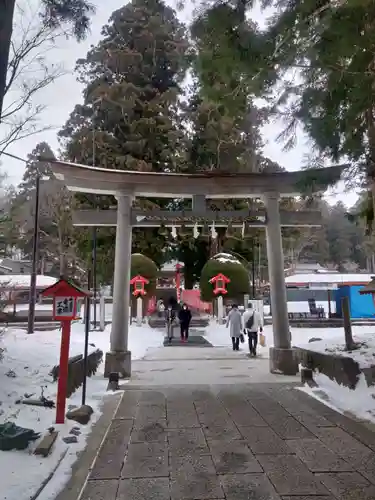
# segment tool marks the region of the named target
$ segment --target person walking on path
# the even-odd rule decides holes
[[[176,318],[176,314],[170,303],[168,307],[168,308],[165,312],[165,316],[167,332],[168,341],[171,345],[172,342],[173,334],[173,329]]]
[[[183,305],[179,312],[178,317],[180,322],[181,336],[181,342],[187,342],[189,334],[189,328],[192,317],[192,314],[190,310],[186,304],[183,304]]]
[[[230,327],[230,335],[232,339],[232,345],[234,351],[239,351],[239,347],[240,339],[242,335],[243,328],[242,321],[242,316],[236,304],[233,304],[231,310],[228,315],[226,325],[227,328]]]
[[[254,310],[252,303],[248,303],[248,307],[243,316],[244,333],[248,335],[249,351],[251,355],[256,356],[256,350],[258,342],[258,329],[262,334],[263,330],[263,324],[262,319],[260,313]]]
[[[158,312],[158,316],[161,318],[164,315],[165,311],[165,306],[163,300],[160,299],[158,302],[157,308]]]

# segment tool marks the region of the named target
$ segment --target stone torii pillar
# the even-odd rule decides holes
[[[131,218],[132,196],[128,194],[118,193],[116,197],[118,201],[117,210],[117,223],[115,253],[113,303],[112,322],[112,327],[110,339],[110,351],[106,353],[104,376],[108,378],[111,372],[119,373],[122,377],[130,377],[131,373],[131,353],[128,349],[128,335],[130,319],[129,317],[130,295],[131,256],[132,240],[132,223]]]
[[[270,372],[288,375],[294,375],[298,373],[298,363],[295,352],[291,347],[291,341],[288,317],[286,286],[285,281],[281,226],[280,222],[279,201],[279,193],[271,193],[264,194],[264,199],[267,211],[266,235],[269,279],[270,284],[274,346],[270,348]]]

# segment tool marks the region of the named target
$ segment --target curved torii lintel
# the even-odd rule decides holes
[[[169,198],[178,197],[190,198],[194,195],[203,195],[207,198],[229,198],[258,197],[267,192],[279,193],[283,197],[297,196],[302,193],[307,177],[314,180],[312,188],[314,192],[325,191],[326,187],[324,182],[318,181],[322,173],[322,169],[311,169],[306,171],[267,173],[227,173],[207,172],[191,174],[181,173],[167,173],[131,171],[110,169],[83,165],[53,159],[49,160],[43,159],[49,163],[55,176],[64,182],[71,191],[108,195],[122,192],[138,196],[153,196]],[[341,174],[346,167],[340,165],[327,168],[334,179],[339,179]]]

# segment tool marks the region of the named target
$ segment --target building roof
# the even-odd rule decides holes
[[[178,263],[181,267],[181,268],[183,267],[183,263],[176,260],[175,260],[164,263],[161,267],[161,271],[166,272],[175,272],[176,270],[176,266]]]
[[[318,284],[323,284],[347,285],[365,285],[372,281],[373,275],[369,274],[337,273],[312,273],[308,274],[297,274],[288,276],[285,280],[287,286],[304,286]]]
[[[30,288],[31,276],[32,275],[22,274],[20,275],[0,275],[0,286],[7,288]],[[37,288],[46,288],[56,283],[57,279],[53,277],[45,275],[38,275],[36,280],[36,284]]]

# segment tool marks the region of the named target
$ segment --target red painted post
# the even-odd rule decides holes
[[[71,324],[71,320],[62,320],[62,334],[61,339],[60,360],[59,370],[58,385],[57,398],[56,411],[56,424],[63,424],[65,420],[65,412],[66,400],[67,388],[68,370],[69,352],[70,342]]]
[[[180,294],[180,289],[181,285],[180,276],[180,271],[181,267],[179,263],[177,263],[176,266],[176,273],[175,277],[176,287],[176,295],[177,301],[179,304],[181,299]]]

